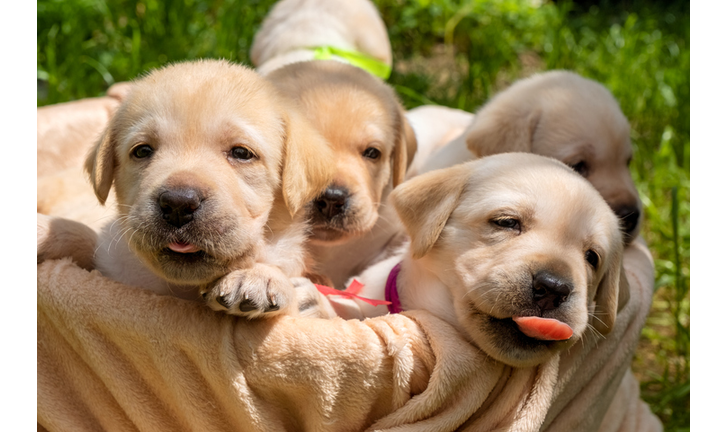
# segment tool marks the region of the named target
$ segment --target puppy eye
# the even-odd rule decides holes
[[[138,159],[142,159],[150,157],[154,151],[150,145],[146,144],[142,144],[133,148],[131,152],[132,156]]]
[[[240,160],[249,160],[255,158],[256,156],[250,149],[241,146],[237,146],[232,148],[230,152],[231,157]]]
[[[364,151],[362,155],[367,158],[370,159],[375,160],[379,158],[381,154],[380,150],[377,149],[373,147],[369,147],[364,150]]]
[[[519,220],[512,218],[501,218],[497,219],[494,219],[491,221],[493,224],[502,228],[516,230],[521,232],[521,226]]]
[[[585,258],[590,265],[595,269],[599,268],[598,267],[599,261],[599,257],[596,252],[592,251],[593,250],[588,250],[585,254]]]
[[[626,166],[628,166],[629,167],[632,161],[632,157],[629,157],[626,162]]]
[[[588,176],[588,169],[587,165],[584,161],[580,161],[580,162],[573,164],[569,166],[576,172],[584,177]]]

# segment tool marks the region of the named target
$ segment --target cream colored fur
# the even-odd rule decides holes
[[[268,320],[248,320],[212,313],[201,305],[123,285],[81,269],[66,260],[46,262],[38,267],[37,300],[37,416],[39,427],[49,430],[169,431],[190,430],[221,431],[338,430],[455,431],[508,430],[512,431],[659,432],[663,427],[641,400],[629,367],[650,307],[653,285],[653,262],[642,240],[634,242],[625,252],[624,264],[631,291],[630,299],[619,312],[614,329],[603,339],[585,338],[561,354],[561,361],[534,368],[512,368],[491,360],[447,323],[422,310],[364,320],[316,319],[282,316]]]
[[[87,160],[87,170],[99,201],[104,203],[113,187],[117,197],[117,219],[102,228],[94,259],[96,267],[113,279],[146,288],[158,293],[193,299],[202,295],[213,309],[250,317],[298,311],[291,278],[304,274],[306,260],[303,245],[308,233],[303,206],[320,192],[330,180],[333,172],[314,162],[329,151],[326,142],[279,98],[275,89],[249,69],[222,61],[199,61],[178,64],[155,71],[135,83]],[[178,190],[199,195],[199,203],[191,222],[177,225],[167,222],[161,196]],[[148,148],[149,156],[136,157],[137,149]],[[242,160],[234,155],[241,148],[249,155]]]
[[[568,71],[548,71],[518,81],[495,96],[480,109],[464,133],[433,153],[423,164],[422,172],[450,166],[478,157],[505,152],[529,152],[555,158],[580,170],[582,175],[590,181],[620,217],[642,213],[642,205],[628,168],[632,153],[629,124],[612,94],[601,84]],[[626,237],[627,242],[637,236],[642,218],[638,218]],[[461,126],[456,122],[450,122],[453,134]]]
[[[313,60],[312,48],[328,46],[366,54],[390,66],[393,62],[390,44],[385,26],[373,4],[368,0],[283,0],[276,3],[263,22],[261,27],[255,35],[250,54],[252,62],[260,74],[265,75],[288,64]]]
[[[253,42],[251,57],[259,72],[275,84],[285,96],[295,102],[310,122],[332,146],[334,157],[328,160],[321,158],[318,163],[334,167],[335,175],[329,187],[347,195],[342,214],[330,217],[319,209],[327,204],[321,198],[310,203],[308,209],[312,232],[308,245],[314,265],[311,269],[311,278],[342,289],[346,280],[369,265],[386,257],[391,247],[401,243],[403,231],[386,201],[390,191],[403,181],[416,152],[416,139],[394,91],[378,78],[356,67],[336,61],[312,61],[311,47],[333,46],[370,55],[391,66],[391,52],[386,29],[374,5],[369,0],[355,0],[340,2],[333,0],[283,0],[276,4],[265,19]],[[366,151],[377,151],[376,157],[366,157]]]
[[[489,355],[505,363],[522,367],[537,364],[586,337],[597,339],[610,332],[614,325],[620,300],[627,301],[627,283],[621,283],[622,240],[617,219],[591,185],[555,159],[524,153],[511,153],[492,156],[419,176],[406,182],[393,192],[391,199],[410,237],[410,246],[401,249],[398,255],[371,267],[355,278],[365,285],[360,296],[383,300],[386,278],[395,264],[402,262],[398,279],[398,290],[404,310],[426,310],[458,329]],[[573,328],[574,334],[568,341],[539,343],[521,334],[511,316],[538,316],[557,319]],[[550,310],[542,309],[533,302],[533,277],[544,271],[572,285],[572,290],[560,305]],[[364,316],[376,316],[388,313],[387,306],[372,307],[356,299]],[[500,227],[496,222],[503,219],[517,222],[517,228]],[[600,258],[596,266],[588,262],[585,255],[593,251]]]

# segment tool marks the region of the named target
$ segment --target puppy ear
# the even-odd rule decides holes
[[[461,164],[453,167],[434,171],[412,178],[393,190],[390,198],[411,240],[411,250],[414,258],[421,258],[429,251],[439,237],[449,217],[458,204],[461,193],[468,181],[471,171],[470,164]]]
[[[494,99],[477,114],[466,134],[466,143],[469,150],[479,158],[494,154],[512,152],[531,152],[534,132],[540,119],[540,110],[531,108],[523,110],[513,107],[503,106]]]
[[[89,177],[97,198],[101,204],[105,204],[113,182],[114,172],[117,166],[117,162],[115,152],[115,135],[112,128],[112,122],[106,128],[99,140],[89,153],[85,162],[85,170]]]
[[[291,215],[295,214],[307,203],[321,194],[328,185],[332,182],[334,173],[332,166],[328,161],[334,160],[334,156],[327,141],[298,113],[291,109],[289,109],[285,121],[285,138],[284,157],[282,171],[282,188],[284,201],[289,210]]]
[[[392,157],[393,161],[393,186],[394,188],[404,181],[407,170],[414,158],[417,148],[417,143],[414,131],[405,116],[402,109],[399,109],[399,133]]]
[[[591,318],[591,323],[595,329],[603,335],[609,334],[612,330],[614,326],[618,311],[626,304],[629,297],[629,285],[622,264],[622,257],[619,253],[616,259],[612,260],[597,289],[595,296],[595,307],[594,318]]]

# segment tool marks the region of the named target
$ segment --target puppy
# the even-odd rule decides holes
[[[266,75],[275,70],[289,64],[317,60],[321,55],[316,49],[328,47],[354,53],[354,57],[365,56],[377,63],[384,65],[383,69],[390,68],[392,61],[392,55],[390,43],[385,26],[372,2],[368,0],[282,0],[277,2],[265,18],[260,28],[255,35],[250,53],[252,63],[260,75]],[[342,61],[349,61],[333,54],[332,58]]]
[[[554,353],[566,348],[585,336],[588,329],[594,334],[607,334],[613,327],[618,309],[629,299],[628,286],[621,269],[623,246],[617,218],[594,188],[567,166],[553,159],[525,153],[509,153],[488,157],[421,175],[404,183],[392,193],[391,200],[410,237],[410,242],[399,253],[373,266],[355,278],[365,285],[360,293],[362,297],[392,301],[392,306],[374,306],[355,300],[360,315],[346,318],[377,316],[400,310],[425,309],[457,328],[491,357],[514,366],[523,367],[540,363]],[[331,303],[354,302],[330,297]]]
[[[638,235],[641,223],[642,205],[628,168],[632,155],[629,124],[612,94],[601,84],[568,71],[549,71],[519,81],[497,95],[479,110],[466,131],[459,137],[438,151],[433,152],[424,165],[423,172],[448,166],[478,157],[505,152],[529,152],[556,158],[570,166],[593,184],[620,219],[625,239],[628,243]]]
[[[119,281],[184,298],[197,298],[201,292],[211,308],[246,317],[268,316],[298,309],[290,278],[304,274],[305,253],[303,247],[307,233],[304,206],[322,192],[332,179],[332,171],[317,160],[333,158],[326,143],[302,118],[286,105],[271,85],[249,69],[223,61],[206,60],[176,64],[154,71],[134,84],[86,161],[86,168],[98,200],[103,204],[114,186],[119,217],[101,231],[94,265],[104,274]]]
[[[371,72],[346,63],[346,59],[312,61],[314,48],[323,46],[357,52],[390,67],[391,61],[390,46],[385,27],[372,3],[367,0],[353,0],[342,2],[331,0],[304,1],[284,0],[277,3],[265,20],[253,43],[251,57],[258,70],[279,89],[282,94],[297,105],[307,119],[332,147],[333,159],[318,158],[320,164],[332,167],[335,172],[333,180],[319,197],[309,203],[307,209],[313,232],[308,242],[314,269],[319,281],[340,288],[349,277],[358,273],[371,263],[385,257],[389,247],[403,241],[403,229],[397,224],[394,211],[384,204],[390,191],[403,180],[416,151],[416,137],[393,90]]]
[[[332,181],[322,194],[308,204],[307,208],[312,232],[307,244],[317,272],[329,278],[332,285],[341,288],[347,279],[378,259],[394,243],[403,240],[401,227],[397,224],[393,209],[385,205],[389,192],[404,180],[406,170],[416,150],[416,138],[392,89],[363,70],[334,61],[318,61],[293,64],[272,72],[268,77],[287,97],[295,101],[313,127],[325,137],[331,146],[334,157],[327,160],[320,158],[318,163],[330,166],[335,172]]]

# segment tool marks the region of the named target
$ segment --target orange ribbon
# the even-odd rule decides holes
[[[338,295],[347,298],[354,299],[352,298],[358,299],[374,306],[385,305],[391,304],[391,302],[380,300],[368,299],[357,295],[364,285],[355,279],[354,279],[346,289],[342,291],[323,285],[314,284],[319,292],[327,296],[330,295]]]

